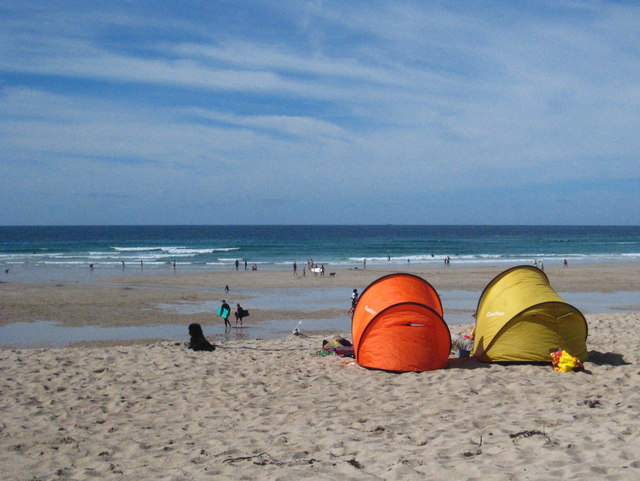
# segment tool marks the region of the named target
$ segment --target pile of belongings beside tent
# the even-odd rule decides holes
[[[558,349],[550,353],[554,370],[561,372],[571,372],[584,369],[582,362],[576,357],[569,354],[566,350]]]
[[[555,368],[562,372],[571,372],[582,367],[581,362],[588,360],[587,339],[588,331],[586,319],[578,309],[564,301],[553,289],[545,272],[533,266],[518,266],[506,270],[494,278],[483,291],[476,310],[475,334],[469,355],[481,362],[549,362],[551,353],[560,350],[560,355],[552,358]],[[352,319],[353,346],[351,352],[359,366],[395,372],[416,372],[446,368],[452,344],[449,329],[444,319],[441,300],[435,289],[425,280],[413,274],[398,273],[384,276],[371,283],[361,294]]]
[[[352,343],[348,340],[344,338],[340,337],[336,337],[330,340],[323,340],[322,345],[322,349],[317,353],[322,356],[333,355],[337,355],[341,357],[355,357]]]

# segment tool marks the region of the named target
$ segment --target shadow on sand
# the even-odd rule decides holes
[[[598,365],[605,365],[616,366],[627,365],[631,364],[623,359],[623,355],[621,354],[609,352],[604,353],[597,351],[589,351],[589,362]]]
[[[472,369],[489,368],[491,364],[487,363],[481,362],[474,358],[470,357],[471,358],[450,358],[448,362],[447,368],[452,369]]]

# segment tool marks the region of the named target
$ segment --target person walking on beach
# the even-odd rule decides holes
[[[239,269],[239,261],[237,258],[235,261],[235,268],[237,272]]]
[[[357,289],[353,289],[353,291],[351,297],[351,307],[348,312],[349,313],[353,313],[355,310],[358,301],[359,295]]]
[[[566,258],[565,258],[563,262],[564,267],[567,268],[568,266],[568,262]]]
[[[238,302],[237,307],[235,313],[236,324],[236,328],[238,324],[238,320],[240,323],[240,327],[242,327],[242,320],[244,316],[245,318],[245,312],[244,310]]]
[[[227,304],[226,300],[222,299],[222,304],[219,311],[220,315],[224,320],[225,326],[225,331],[231,328],[231,326],[230,322],[228,318],[230,314],[230,308],[229,304]]]
[[[294,260],[293,265],[293,275],[296,276],[297,274],[297,264]]]

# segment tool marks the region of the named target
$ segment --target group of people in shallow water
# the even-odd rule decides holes
[[[216,348],[215,344],[210,343],[205,337],[201,325],[197,323],[193,323],[188,326],[188,331],[190,338],[187,348],[197,351],[214,351]],[[220,315],[223,319],[225,324],[225,331],[231,329],[231,324],[229,317],[231,309],[228,303],[223,298],[219,311]],[[242,319],[249,314],[238,302],[234,313],[236,321],[236,326],[237,328],[239,323],[242,328]]]
[[[234,263],[235,267],[235,270],[238,271],[240,266],[240,260],[238,259],[236,259]],[[245,271],[249,270],[248,265],[248,263],[246,259],[243,260],[244,264],[244,269]],[[254,264],[252,264],[251,269],[252,271],[256,271],[257,270],[257,266],[254,262]]]
[[[202,328],[200,324],[194,323],[189,325],[188,329],[190,337],[190,341],[187,347],[197,351],[211,351],[215,350],[215,345],[210,343],[204,336]],[[225,325],[225,331],[231,329],[231,323],[229,317],[232,309],[224,298],[218,311],[220,316],[223,318]],[[244,317],[248,316],[248,311],[243,308],[238,302],[235,309],[236,328],[239,322],[242,328],[242,321]],[[353,289],[351,296],[351,306],[348,312],[353,313],[356,307],[359,297],[358,289]],[[229,292],[229,288],[226,284],[224,292]]]
[[[215,344],[210,343],[204,336],[201,325],[193,322],[189,327],[190,340],[187,347],[195,351],[214,351],[216,348]],[[451,347],[459,350],[459,355],[466,358],[473,349],[475,337],[475,326],[465,335],[452,334],[451,339]],[[231,323],[229,320],[231,309],[228,303],[223,298],[219,311],[221,317],[223,317],[225,324],[225,331],[231,328]],[[241,305],[237,302],[235,314],[237,328],[239,321],[242,328],[242,319],[248,315],[248,311],[244,310]],[[348,312],[353,315],[359,299],[359,294],[357,289],[353,289],[351,296],[351,306]]]
[[[231,329],[231,323],[229,320],[231,309],[228,303],[223,298],[220,308],[220,315],[223,319],[225,324],[225,330]],[[236,305],[236,309],[234,313],[236,323],[236,327],[238,327],[238,322],[240,323],[240,327],[244,327],[242,323],[244,317],[247,317],[248,313],[238,302]]]

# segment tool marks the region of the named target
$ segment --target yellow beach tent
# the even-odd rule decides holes
[[[549,352],[561,347],[584,362],[588,357],[586,342],[588,330],[585,317],[578,309],[568,304],[553,290],[545,273],[534,266],[519,266],[507,270],[495,277],[485,288],[478,302],[473,356],[483,361],[550,361]]]

